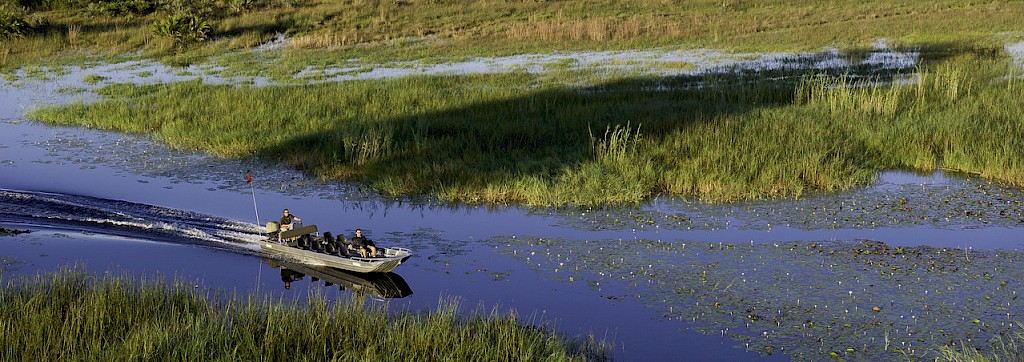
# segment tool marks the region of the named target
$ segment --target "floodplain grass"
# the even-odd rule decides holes
[[[972,344],[961,341],[952,346],[947,346],[939,350],[939,354],[937,360],[941,361],[960,362],[978,362],[1019,361],[1024,359],[1024,324],[1020,323],[1016,323],[1018,330],[1002,335],[996,337],[989,341],[989,353],[984,353]]]
[[[0,45],[0,70],[46,61],[77,61],[83,57],[143,57],[160,59],[170,64],[192,64],[226,52],[252,49],[285,34],[285,50],[272,57],[273,61],[305,57],[312,51],[337,63],[354,57],[371,61],[419,60],[445,62],[468,56],[493,56],[564,51],[649,49],[655,47],[709,48],[745,51],[776,51],[817,50],[823,47],[868,48],[881,37],[893,44],[937,43],[1001,44],[1009,37],[1020,37],[1019,19],[1024,17],[1024,5],[1017,1],[980,3],[960,0],[887,2],[878,0],[834,3],[811,0],[776,2],[649,0],[614,1],[610,0],[573,1],[495,0],[451,1],[414,0],[404,1],[252,1],[239,8],[238,2],[163,2],[142,0],[124,3],[147,11],[103,11],[75,6],[89,2],[67,2],[65,7],[36,1],[25,10],[31,30]],[[154,35],[151,25],[179,12],[198,14],[210,23],[209,38],[193,45]]]
[[[84,360],[176,360],[180,361],[217,360],[320,360],[415,360],[582,361],[611,359],[607,347],[592,337],[571,341],[542,327],[534,327],[513,312],[508,313],[476,311],[473,316],[460,317],[458,300],[442,300],[435,311],[390,313],[384,305],[369,306],[355,295],[351,300],[331,301],[316,293],[302,306],[257,296],[219,295],[187,283],[124,275],[95,275],[76,269],[65,268],[59,271],[11,280],[4,280],[0,295],[0,352],[9,361]]]
[[[918,68],[883,72],[870,69],[828,73],[810,70],[732,71],[685,76],[600,79],[590,72],[523,73],[425,76],[319,84],[256,87],[207,85],[199,81],[162,85],[109,85],[100,90],[108,99],[94,104],[79,103],[33,110],[28,117],[45,123],[82,126],[150,135],[174,147],[209,152],[225,157],[263,157],[326,179],[355,179],[389,195],[434,195],[443,200],[468,203],[593,206],[641,202],[658,195],[693,197],[712,202],[800,196],[808,192],[844,190],[870,184],[884,168],[927,172],[938,168],[972,174],[1020,186],[1024,184],[1024,91],[1007,58],[970,48],[958,54],[925,55]]]

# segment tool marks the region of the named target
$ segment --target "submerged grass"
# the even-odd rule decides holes
[[[307,85],[287,85],[262,87],[206,85],[198,81],[163,85],[111,85],[100,90],[109,99],[93,104],[79,103],[31,111],[30,118],[53,124],[76,125],[151,135],[175,147],[210,152],[226,157],[262,156],[322,177],[357,179],[389,195],[430,194],[447,201],[589,206],[639,202],[660,194],[690,196],[713,202],[772,197],[798,197],[807,192],[841,190],[871,183],[881,169],[933,170],[939,167],[974,174],[1020,186],[1024,184],[1024,127],[1024,90],[1007,59],[974,49],[952,54],[924,55],[920,67],[896,72],[856,69],[838,75],[806,70],[734,71],[662,78],[632,78],[598,81],[588,72],[426,76]]]
[[[67,270],[16,280],[7,280],[0,293],[0,354],[13,361],[42,360],[315,360],[540,360],[551,361],[607,359],[606,349],[592,341],[569,342],[557,335],[540,328],[528,326],[514,313],[504,315],[494,312],[465,319],[457,316],[458,304],[455,300],[442,301],[437,310],[425,314],[401,313],[391,316],[384,307],[367,307],[357,299],[334,303],[314,294],[306,305],[300,306],[255,297],[213,296],[190,285],[123,276],[96,276],[77,270]]]

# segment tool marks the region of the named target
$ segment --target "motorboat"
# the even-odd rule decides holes
[[[385,273],[393,270],[412,256],[412,251],[406,248],[394,247],[382,247],[378,246],[376,255],[361,256],[357,249],[342,234],[336,237],[329,232],[320,235],[316,225],[302,226],[287,230],[281,230],[279,223],[272,221],[266,224],[268,238],[260,242],[260,248],[274,257],[290,259],[305,264],[313,266],[322,266],[360,273]]]

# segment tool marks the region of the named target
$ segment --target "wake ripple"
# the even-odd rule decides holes
[[[262,227],[255,224],[189,211],[126,201],[57,193],[0,189],[0,222],[67,230],[88,232],[157,241],[191,244],[256,254],[259,249],[258,241],[264,238]]]

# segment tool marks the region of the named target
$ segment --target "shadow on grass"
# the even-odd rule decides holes
[[[533,177],[544,180],[556,178],[567,170],[594,160],[600,144],[609,145],[611,132],[621,130],[656,144],[671,142],[670,135],[693,131],[693,125],[734,114],[752,114],[760,110],[793,104],[802,78],[814,75],[861,77],[883,83],[914,70],[915,65],[882,66],[877,63],[828,68],[816,66],[831,55],[816,54],[792,58],[775,65],[746,64],[693,75],[624,79],[581,88],[559,87],[524,92],[498,101],[479,102],[447,110],[388,118],[374,125],[372,130],[353,126],[350,120],[333,122],[334,129],[297,136],[281,143],[269,145],[258,152],[259,156],[278,160],[325,178],[356,177],[387,193],[404,194],[441,194],[451,189],[507,188],[510,181]],[[920,53],[916,64],[933,64],[964,55],[996,57],[1000,50],[953,44],[927,44],[914,48]],[[458,92],[439,88],[431,90],[452,97],[459,97]],[[686,153],[686,145],[675,145],[679,152]],[[662,158],[671,163],[672,154]],[[878,165],[859,165],[871,169]]]

